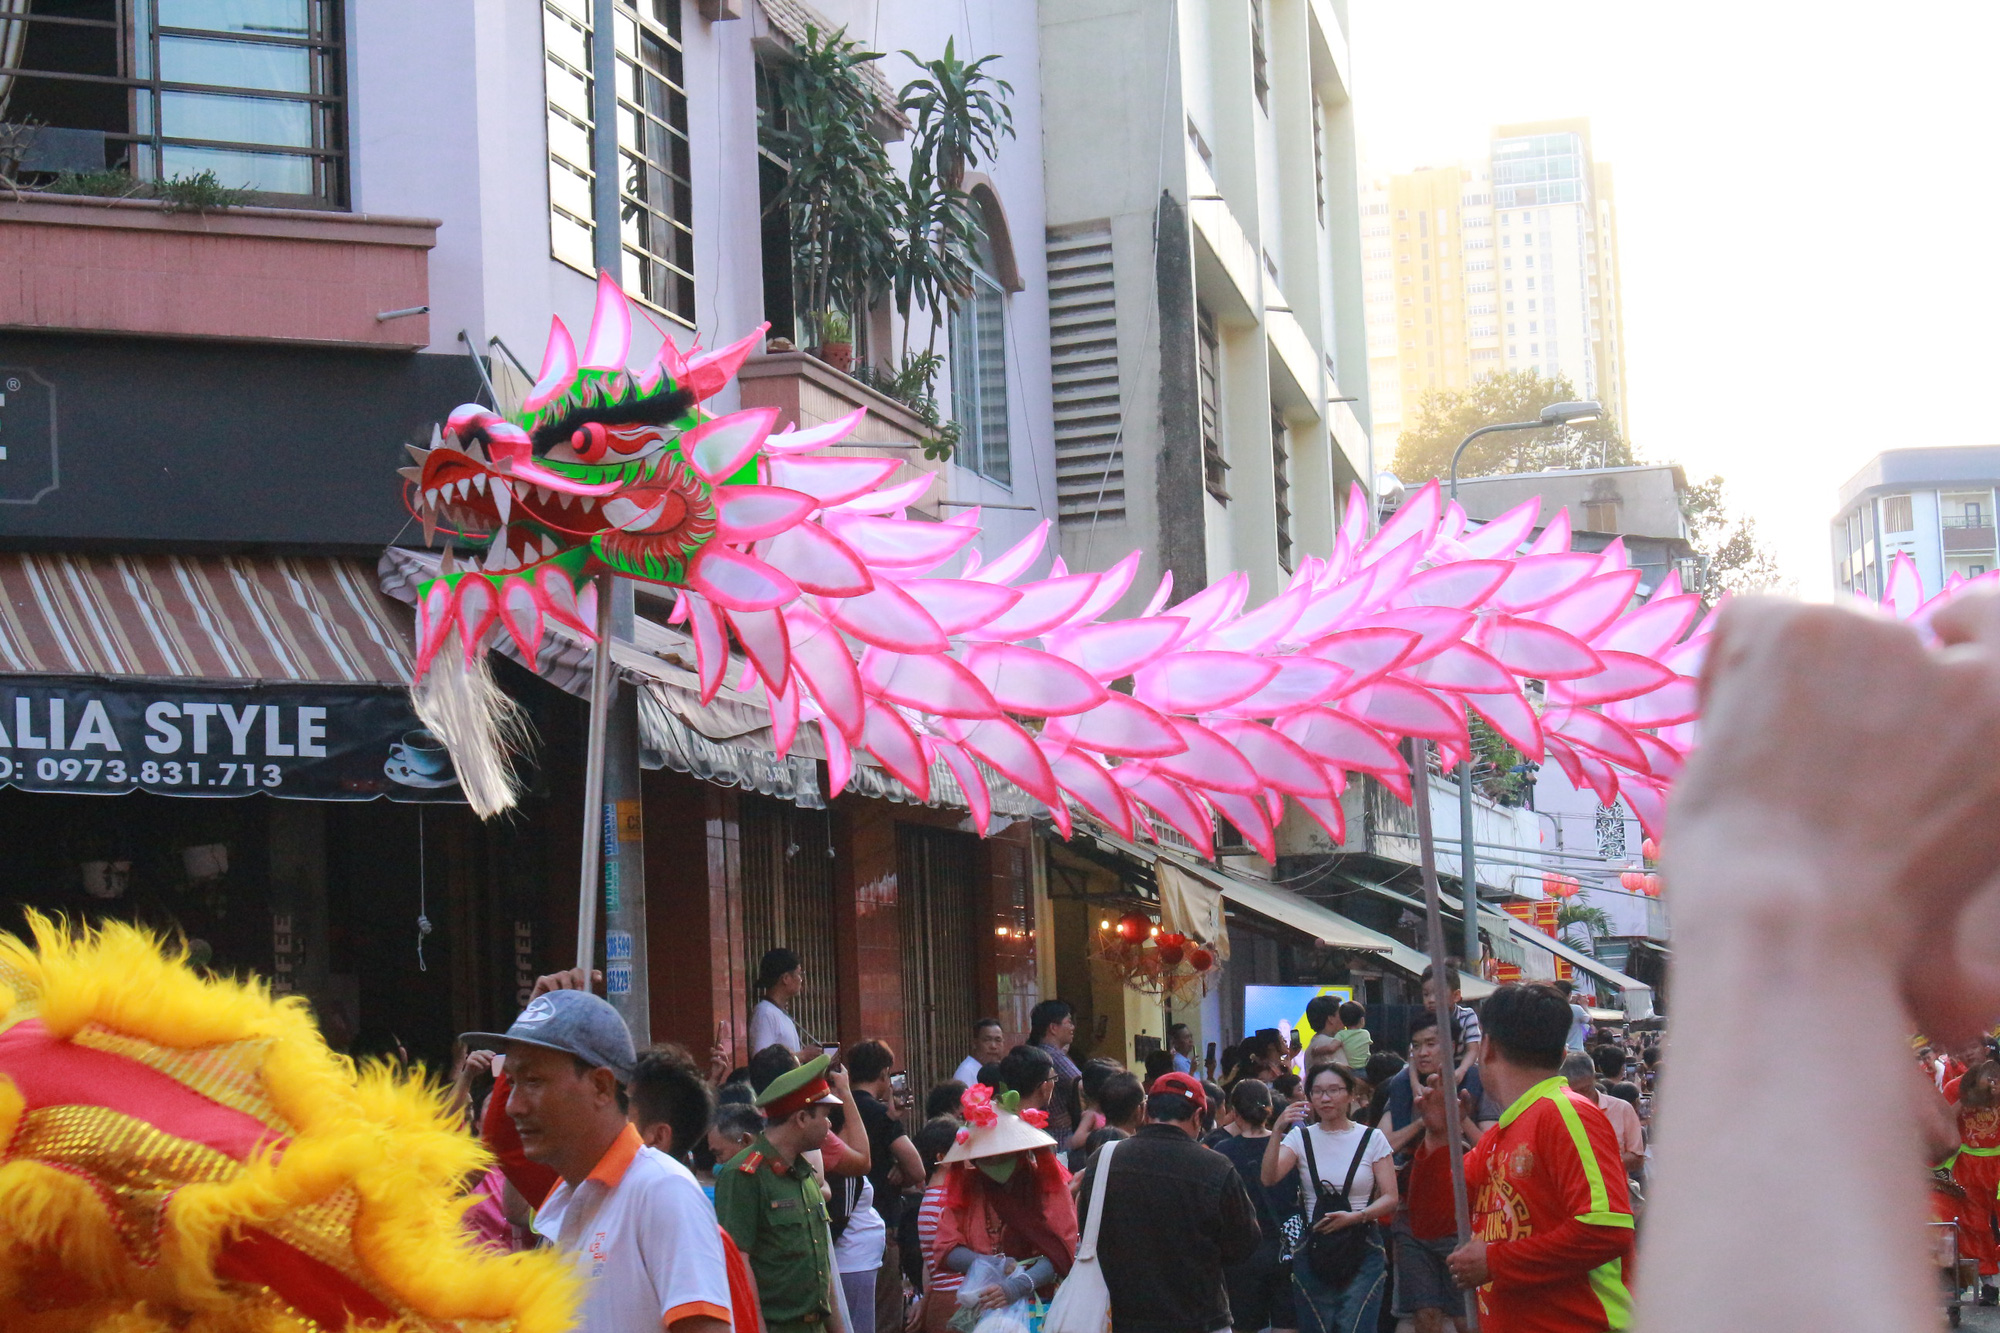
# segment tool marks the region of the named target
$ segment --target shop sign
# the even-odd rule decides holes
[[[55,386],[28,367],[0,366],[0,504],[33,505],[59,487],[59,464],[57,448]]]
[[[164,795],[219,797],[265,794],[296,799],[463,802],[447,749],[418,722],[401,690],[317,686],[117,683],[0,676],[0,783],[31,791],[113,795],[142,790]]]

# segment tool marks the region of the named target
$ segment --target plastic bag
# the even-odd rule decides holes
[[[1005,1255],[981,1255],[972,1262],[958,1292],[958,1308],[947,1325],[955,1333],[1032,1333],[1035,1323],[1036,1305],[1031,1296],[997,1308],[989,1308],[981,1304],[982,1298],[1018,1267],[1016,1261]]]

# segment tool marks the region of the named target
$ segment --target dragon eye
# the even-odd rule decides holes
[[[571,447],[578,460],[585,463],[598,463],[604,459],[611,445],[611,434],[602,423],[590,422],[577,429],[571,437]]]

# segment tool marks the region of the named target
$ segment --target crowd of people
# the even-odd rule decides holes
[[[1624,1328],[1625,1280],[1648,1155],[1644,1117],[1659,1056],[1596,1031],[1566,992],[1545,984],[1501,987],[1476,1010],[1454,992],[1448,1044],[1431,1009],[1415,1014],[1403,1050],[1383,1050],[1360,1003],[1322,996],[1291,1039],[1271,1028],[1203,1058],[1184,1024],[1135,1071],[1107,1058],[1074,1059],[1075,1013],[1059,999],[1036,1006],[1025,1042],[1008,1048],[1000,1022],[982,1018],[953,1077],[920,1093],[905,1085],[894,1049],[874,1038],[831,1052],[802,1039],[790,1011],[806,980],[796,955],[780,948],[765,958],[751,1031],[761,1044],[739,1069],[667,1045],[637,1052],[622,1021],[579,970],[544,977],[507,1033],[470,1033],[456,1091],[499,1164],[477,1187],[466,1225],[497,1250],[550,1246],[574,1254],[585,1283],[585,1330],[664,1326],[678,1333],[975,1333],[1027,1333],[1073,1267],[1095,1193],[1105,1194],[1093,1258],[1109,1295],[1109,1333],[1373,1333],[1407,1320],[1418,1333],[1465,1327],[1468,1293],[1476,1292],[1486,1330]],[[1459,1243],[1440,1074],[1452,1051],[1473,1238]],[[2000,1066],[1992,1083],[1967,1084],[1967,1105],[1993,1106]]]

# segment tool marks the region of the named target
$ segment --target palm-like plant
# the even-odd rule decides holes
[[[1566,943],[1585,952],[1591,952],[1594,938],[1611,935],[1614,926],[1604,908],[1592,905],[1585,901],[1587,894],[1580,891],[1576,896],[1564,901],[1559,908],[1556,921],[1558,936]],[[1580,927],[1583,936],[1579,939],[1571,932]]]

